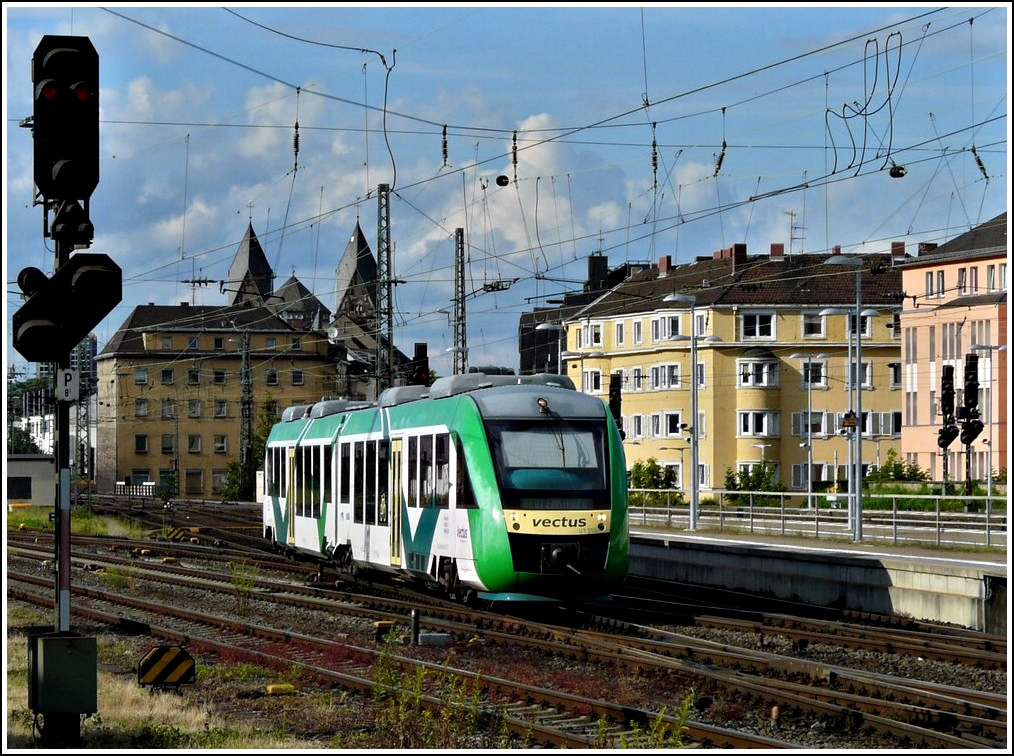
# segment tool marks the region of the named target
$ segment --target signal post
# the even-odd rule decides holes
[[[35,184],[44,213],[43,235],[52,239],[54,248],[54,274],[50,277],[36,267],[21,270],[17,281],[27,300],[12,318],[13,347],[28,361],[56,363],[56,414],[55,455],[57,499],[54,512],[56,581],[54,632],[29,638],[29,706],[40,720],[41,744],[47,747],[70,747],[80,744],[80,716],[97,712],[97,641],[70,631],[70,463],[72,456],[69,421],[71,403],[79,401],[79,375],[70,369],[70,352],[120,302],[122,295],[122,270],[105,254],[72,253],[90,247],[94,234],[89,211],[90,198],[99,181],[99,57],[88,37],[45,35],[32,57],[33,110],[32,127]]]

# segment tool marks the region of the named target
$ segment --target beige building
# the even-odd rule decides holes
[[[157,305],[153,303],[135,308],[96,358],[97,385],[95,479],[100,494],[153,483],[160,492],[188,498],[221,498],[231,463],[239,463],[240,487],[252,497],[255,474],[264,462],[251,456],[254,430],[266,402],[277,401],[277,414],[287,407],[315,402],[326,396],[373,402],[382,387],[377,367],[379,322],[375,304],[376,264],[358,223],[336,267],[336,313],[335,317],[293,276],[275,290],[274,275],[250,226],[222,286],[229,303],[223,306]],[[384,375],[402,381],[409,361],[398,349],[390,349],[394,369]]]
[[[986,480],[1006,470],[1008,457],[1007,266],[1008,256],[1007,217],[1006,212],[901,266],[903,287],[907,295],[901,317],[904,396],[902,444],[906,461],[928,471],[934,480],[943,480],[945,460],[949,481]],[[943,448],[938,443],[944,419],[941,409],[941,387],[945,366],[953,370],[954,408],[964,407],[968,375],[965,369],[972,354],[978,384],[976,409],[985,428],[967,447],[958,436]],[[955,423],[960,429],[964,424],[959,418]]]
[[[842,264],[830,254],[786,255],[782,244],[773,244],[767,255],[749,255],[743,243],[677,266],[665,255],[656,265],[637,272],[564,320],[564,370],[580,388],[609,400],[610,376],[618,375],[627,465],[652,458],[675,469],[680,486],[688,491],[695,473],[703,495],[725,485],[727,471],[748,470],[762,463],[773,464],[780,480],[793,491],[807,491],[809,469],[816,492],[835,485],[846,488],[849,442],[841,432],[854,405],[853,349],[860,351],[862,457],[864,472],[880,462],[891,446],[900,451],[902,436],[901,339],[897,325],[902,306],[902,280],[898,263],[905,259],[904,245],[896,243],[883,253],[852,256]],[[698,436],[698,470],[691,472],[690,433]],[[861,298],[859,339],[855,338],[857,298]],[[692,412],[696,382],[697,413]]]

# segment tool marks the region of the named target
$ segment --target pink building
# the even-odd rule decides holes
[[[901,265],[905,303],[899,320],[902,333],[903,428],[901,446],[905,462],[926,470],[934,481],[948,480],[989,482],[1008,467],[1007,268],[1008,255],[1007,218],[1006,212],[938,247],[922,245],[916,258]],[[965,419],[977,412],[984,429],[966,446],[960,435],[941,448],[941,429],[945,424],[942,383],[947,375],[953,375],[955,422],[959,432],[974,424]],[[967,391],[976,391],[976,398],[966,397]]]

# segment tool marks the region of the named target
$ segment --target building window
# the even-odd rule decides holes
[[[665,435],[669,437],[679,437],[683,435],[684,430],[682,427],[682,414],[678,412],[667,412],[664,416],[665,420],[664,425],[665,431]]]
[[[165,455],[172,455],[175,449],[175,438],[173,434],[161,434],[161,452]]]
[[[291,351],[302,351],[301,341],[300,337],[293,337],[291,343]]]
[[[778,378],[778,363],[773,361],[747,360],[740,360],[738,364],[738,386],[743,387],[777,387],[779,383]]]
[[[802,411],[792,413],[791,417],[792,435],[804,438],[811,436],[818,437],[826,437],[828,433],[827,428],[827,414],[822,411]]]
[[[665,365],[652,367],[650,371],[650,388],[656,390],[670,388],[677,388],[681,386],[681,366],[678,364],[669,364]]]
[[[810,360],[803,363],[801,372],[803,380],[803,386],[806,388],[820,387],[822,388],[827,386],[825,366],[824,362],[814,361]]]
[[[978,278],[978,266],[974,266],[969,269],[969,283],[970,293],[974,295],[979,293]]]
[[[225,346],[225,342],[224,337],[218,336],[213,338],[213,346],[214,350],[219,351],[224,350]]]
[[[747,410],[738,412],[739,437],[774,437],[778,435],[778,413],[774,411],[754,411]]]
[[[136,368],[134,372],[134,381],[136,385],[146,385],[148,382],[147,368]]]
[[[775,317],[774,313],[744,313],[741,317],[741,332],[743,340],[752,339],[770,339],[774,338],[775,332]]]
[[[617,322],[615,325],[615,342],[616,346],[622,346],[624,343],[624,322]]]
[[[928,299],[933,298],[935,294],[934,289],[934,276],[933,272],[927,272],[925,275],[925,297]]]
[[[268,369],[265,374],[265,381],[266,385],[278,385],[278,374],[277,370],[273,369]]]
[[[803,338],[823,338],[826,336],[825,331],[825,317],[817,313],[803,313],[802,318],[802,334]]]
[[[266,337],[265,342],[265,348],[268,350],[275,350],[277,346],[277,342],[275,337]]]
[[[149,449],[148,442],[148,434],[134,434],[135,443],[134,450],[136,454],[147,454]]]
[[[198,454],[202,451],[201,435],[197,434],[188,434],[187,445],[188,453],[193,454]]]
[[[643,336],[642,331],[643,329],[641,320],[635,320],[633,323],[633,334],[634,344],[638,345],[642,344],[643,340]]]
[[[632,428],[632,434],[634,438],[639,438],[643,437],[643,416],[638,414],[630,417]]]
[[[187,376],[188,385],[200,385],[200,369],[196,368],[189,368]]]
[[[172,351],[172,335],[163,335],[161,338],[161,349],[165,351]]]
[[[202,405],[200,399],[188,399],[188,416],[192,418],[199,418],[201,415]]]
[[[199,340],[197,336],[192,336],[188,338],[188,342],[187,351],[197,351],[199,347]]]
[[[890,390],[899,390],[902,386],[902,366],[900,362],[890,362],[888,366],[890,373]]]
[[[227,485],[228,475],[228,470],[212,470],[211,475],[211,489],[213,494],[224,494]]]
[[[292,386],[301,386],[305,384],[304,370],[294,369],[291,374],[292,376]]]
[[[189,469],[185,471],[184,482],[184,493],[189,496],[200,496],[203,492],[203,470],[199,469]]]
[[[135,417],[148,417],[149,408],[148,399],[135,399]]]
[[[216,385],[226,385],[226,370],[216,369],[213,372],[213,383]]]
[[[228,404],[226,400],[220,399],[215,400],[214,413],[214,418],[224,418],[228,417]]]
[[[166,368],[161,370],[161,383],[164,385],[169,385],[173,384],[174,380],[174,370],[170,368]]]
[[[582,390],[591,393],[599,393],[601,390],[601,372],[598,370],[587,370],[583,372],[582,385]]]
[[[870,389],[873,387],[872,376],[872,362],[864,361],[861,366],[861,384],[864,389]],[[855,385],[855,372],[856,368],[854,363],[848,366],[848,373],[846,383],[846,389],[852,389]]]
[[[227,435],[223,434],[214,435],[214,453],[227,453],[228,449]]]
[[[164,419],[170,419],[175,417],[175,402],[171,399],[163,399],[161,402],[161,417]]]
[[[964,295],[968,293],[967,286],[967,268],[959,268],[957,274],[957,293],[960,295]]]
[[[651,319],[651,337],[653,342],[672,340],[679,336],[681,332],[680,323],[680,316],[674,315],[655,318]]]

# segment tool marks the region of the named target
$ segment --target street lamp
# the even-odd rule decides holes
[[[1006,345],[973,344],[969,347],[970,351],[981,351],[989,353],[990,361],[986,373],[988,377],[987,388],[988,416],[987,414],[988,437],[986,442],[987,446],[987,510],[990,509],[992,493],[992,456],[993,434],[993,388],[992,373],[993,367],[992,352],[1007,351]]]
[[[558,335],[557,340],[557,374],[562,376],[562,343],[566,332],[564,327],[560,324],[546,321],[538,324],[535,329],[537,331],[556,331]]]
[[[456,346],[446,348],[444,352],[454,354],[453,374],[456,375],[466,373],[469,348],[465,347],[460,347]]]
[[[854,267],[856,272],[855,289],[856,295],[854,328],[856,337],[855,366],[854,374],[855,386],[856,429],[853,441],[855,448],[853,455],[853,479],[854,490],[852,498],[854,502],[854,542],[862,542],[862,355],[862,319],[864,315],[875,316],[879,314],[875,311],[862,311],[862,274],[864,265],[862,259],[836,254],[828,258],[824,263],[828,265]]]
[[[601,351],[591,351],[587,352],[581,351],[565,351],[561,353],[561,357],[568,360],[573,359],[579,359],[581,376],[580,385],[580,391],[585,392],[584,367],[584,361],[585,357],[592,358],[600,358],[605,356],[605,353]]]
[[[812,441],[812,395],[813,379],[812,366],[816,360],[818,365],[828,357],[823,353],[813,354],[794,353],[789,358],[794,359],[806,359],[805,375],[807,387],[807,409],[806,424],[807,432],[806,436],[807,460],[807,505],[809,509],[813,509],[812,493],[813,495],[812,484],[813,456]]]

